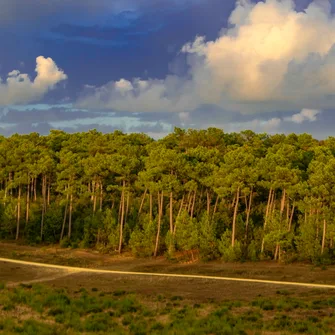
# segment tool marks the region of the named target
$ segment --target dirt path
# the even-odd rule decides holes
[[[121,255],[100,254],[93,250],[87,249],[60,249],[58,245],[48,246],[30,246],[13,243],[4,243],[0,242],[0,257],[7,259],[12,259],[39,263],[84,268],[130,272],[193,275],[233,278],[239,278],[254,279],[285,282],[314,283],[329,285],[335,285],[335,266],[331,265],[322,267],[318,267],[308,263],[302,263],[286,264],[270,261],[266,261],[239,263],[225,263],[219,260],[206,263],[200,261],[191,263],[180,261],[169,261],[163,257],[151,258],[135,258],[127,253]],[[0,270],[0,280],[16,281],[17,274],[8,272],[6,278],[3,277],[3,266]],[[26,272],[20,271],[20,275],[26,276]],[[31,271],[27,266],[26,268],[27,272]]]
[[[71,274],[76,273],[85,273],[108,274],[120,275],[135,276],[160,277],[171,278],[181,278],[190,279],[209,280],[226,281],[248,283],[270,284],[271,285],[296,286],[308,288],[329,289],[335,289],[335,285],[321,284],[309,283],[293,282],[281,281],[267,280],[244,278],[223,277],[219,276],[211,276],[199,275],[183,274],[161,273],[155,273],[124,271],[107,270],[86,268],[82,268],[56,265],[39,263],[8,259],[4,258],[0,258],[0,262],[10,263],[28,266],[31,266],[57,270],[66,271]],[[58,273],[53,279],[52,275],[48,280],[52,280],[57,279]],[[35,279],[40,282],[45,281],[46,280],[40,279]]]

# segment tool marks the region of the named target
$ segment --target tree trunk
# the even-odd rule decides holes
[[[322,241],[321,254],[325,253],[324,252],[325,247],[326,231],[326,221],[324,218],[323,223],[323,230]]]
[[[253,196],[253,189],[252,187],[250,193],[249,198],[249,202],[247,202],[246,219],[245,235],[245,239],[247,242],[248,238],[248,232],[249,224],[251,209],[252,202]]]
[[[8,183],[6,178],[5,183],[5,192],[4,197],[6,200],[7,196],[8,188]]]
[[[46,209],[46,176],[42,176],[42,197],[43,199],[42,210],[41,225],[40,232],[41,242],[43,239],[44,224],[44,220]]]
[[[174,230],[173,227],[173,193],[171,190],[170,195],[170,204],[169,208],[170,212],[169,211],[170,221],[170,230],[171,234],[172,234]]]
[[[236,200],[235,204],[233,220],[232,231],[232,247],[236,246],[235,245],[235,239],[236,225],[236,221],[238,209],[239,201],[240,188],[238,187],[236,194]]]
[[[273,191],[271,187],[269,191],[269,192],[267,205],[266,210],[264,223],[263,228],[265,234],[265,229],[267,224],[270,213],[271,208],[272,194],[274,193],[274,189]],[[264,237],[263,235],[261,249],[261,253],[265,252],[264,251]]]
[[[122,195],[123,190],[121,193],[121,197],[119,205],[118,220],[119,223],[121,220],[122,205],[122,201],[123,193]]]
[[[68,200],[69,196],[67,192],[67,195],[65,209],[63,221],[61,233],[60,238],[60,244],[62,240],[63,240],[65,228],[66,221],[68,208]]]
[[[35,178],[34,181],[34,200],[36,203],[37,197],[37,178]]]
[[[97,212],[96,211],[96,204],[97,200],[96,191],[96,185],[95,183],[93,184],[92,182],[93,197],[93,213]]]
[[[317,209],[316,214],[316,226],[317,230],[316,231],[316,236],[318,240],[319,236],[319,209]]]
[[[120,228],[119,245],[118,251],[120,255],[122,251],[123,231],[123,224],[125,213],[125,180],[123,180],[123,184],[121,198],[121,211]]]
[[[193,194],[192,191],[189,191],[187,199],[187,212],[190,213],[192,205],[193,198]]]
[[[72,230],[72,218],[73,202],[73,195],[71,190],[70,198],[69,215],[69,219],[68,232],[68,236],[69,240],[71,238]]]
[[[90,194],[91,192],[91,198],[90,196],[92,203],[94,199],[94,181],[92,180],[91,184],[90,182],[91,186],[89,188]]]
[[[30,189],[31,195],[30,193],[30,198],[33,199],[34,193],[34,178],[32,178],[31,181],[31,185]]]
[[[285,206],[286,195],[286,191],[284,188],[281,201],[280,214],[280,223],[282,222],[282,218]]]
[[[20,226],[20,220],[21,204],[21,185],[19,185],[18,195],[17,212],[17,219],[16,236],[16,240],[20,239],[19,238]]]
[[[295,205],[293,202],[291,214],[289,219],[289,223],[288,230],[291,231],[292,224],[295,207]],[[306,218],[306,211],[305,213],[305,220]]]
[[[125,218],[124,222],[126,225],[127,221],[127,220],[129,212],[130,195],[130,194],[129,190],[128,192],[127,190],[127,198],[126,203]]]
[[[286,189],[284,189],[282,195],[282,197],[280,207],[280,221],[279,230],[281,230],[282,220],[283,215],[285,207],[286,195]],[[276,260],[280,260],[280,245],[278,241],[276,244],[275,254],[274,259]]]
[[[181,214],[184,204],[184,196],[183,194],[181,201],[177,217],[179,217]],[[174,229],[175,231],[175,226]]]
[[[182,197],[180,206],[177,217],[178,219],[181,214],[184,204],[184,194],[183,197]],[[173,228],[173,235],[177,234],[176,233],[176,229],[177,225],[175,224]]]
[[[51,184],[50,186],[50,181],[49,179],[47,190],[47,206],[50,206],[50,192]]]
[[[140,214],[143,208],[144,203],[145,199],[148,189],[146,187],[145,190],[141,200],[140,208],[139,209],[138,214]]]
[[[206,193],[207,199],[207,214],[209,217],[210,213],[210,208],[211,198],[209,193],[207,189]]]
[[[10,186],[11,186],[11,183],[13,179],[13,175],[12,172],[9,172],[9,182]],[[13,193],[13,189],[14,188],[10,187],[9,191],[9,194],[12,198]]]
[[[194,191],[193,201],[191,211],[191,218],[193,218],[195,206],[196,198],[197,191]]]
[[[27,188],[26,201],[26,225],[28,224],[29,218],[30,201],[30,195],[29,197],[30,189],[30,179],[28,178]]]
[[[161,221],[163,209],[163,199],[164,195],[162,190],[161,197],[159,191],[158,193],[158,224],[156,238],[155,248],[154,253],[154,257],[157,257],[158,250],[159,246],[160,232],[161,228]]]
[[[102,211],[103,199],[103,186],[101,181],[100,186],[100,211]]]
[[[270,217],[274,217],[273,216],[275,209],[275,205],[276,205],[275,203],[276,199],[275,195],[275,191],[273,191],[272,196],[270,210],[270,214],[269,212]]]
[[[150,206],[149,210],[150,218],[150,222],[152,222],[153,212],[153,197],[151,192],[150,190],[149,203],[149,208]]]

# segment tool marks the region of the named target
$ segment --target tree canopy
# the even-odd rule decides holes
[[[220,129],[212,128],[201,130],[175,128],[174,132],[157,141],[144,134],[125,134],[119,131],[104,134],[94,130],[84,133],[69,134],[55,129],[47,136],[35,134],[0,137],[0,238],[22,240],[32,243],[60,243],[64,246],[92,247],[104,252],[122,252],[127,249],[140,256],[175,255],[180,252],[192,258],[235,260],[273,259],[278,260],[308,260],[314,262],[335,262],[334,242],[335,236],[335,137],[320,142],[307,134],[273,135],[259,134],[249,131],[228,134]]]

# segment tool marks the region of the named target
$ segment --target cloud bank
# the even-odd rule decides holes
[[[244,113],[300,110],[304,108],[312,110],[335,108],[335,18],[331,11],[331,6],[328,0],[313,1],[303,12],[297,11],[293,0],[267,0],[255,4],[247,0],[237,0],[236,6],[229,19],[229,28],[222,30],[216,40],[207,42],[204,36],[197,36],[194,41],[186,44],[181,48],[181,53],[186,55],[189,68],[187,75],[182,77],[172,74],[162,79],[152,79],[144,80],[137,78],[130,80],[123,78],[118,81],[112,81],[100,87],[95,87],[85,91],[77,103],[79,107],[111,109],[118,111],[145,112],[168,111],[180,113],[192,111],[204,105],[214,105],[225,110],[236,111]]]
[[[244,121],[241,117],[241,121],[223,122],[218,125],[218,122],[210,124],[208,126],[224,128],[223,129],[228,132],[237,132],[245,130],[252,130],[256,132],[262,132],[271,133],[282,132],[286,133],[293,132],[301,132],[300,125],[304,123],[304,128],[306,123],[316,122],[321,120],[317,117],[323,112],[319,110],[303,109],[298,113],[292,114],[291,116],[283,117],[274,117],[266,119],[265,117],[259,117],[249,120]]]
[[[28,74],[23,74],[18,70],[11,71],[4,82],[0,77],[0,106],[2,106],[27,103],[36,101],[40,99],[50,90],[54,89],[56,85],[63,80],[67,79],[67,75],[57,67],[56,63],[50,58],[46,58],[42,56],[36,57],[36,66],[35,70],[37,74],[33,81],[29,78]]]

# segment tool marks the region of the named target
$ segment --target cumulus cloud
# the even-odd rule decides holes
[[[85,107],[109,108],[120,111],[147,112],[160,111],[189,112],[205,104],[215,105],[225,109],[236,110],[244,113],[253,112],[298,110],[305,107],[309,109],[335,108],[335,17],[331,13],[331,6],[328,0],[312,2],[302,13],[296,10],[293,0],[267,0],[255,4],[248,0],[237,0],[236,6],[229,19],[230,27],[221,31],[217,39],[209,42],[202,36],[197,36],[193,42],[186,43],[180,51],[188,57],[189,70],[186,76],[169,75],[162,79],[154,79],[142,80],[138,78],[131,80],[122,79],[116,82],[110,82],[100,87],[93,88],[79,99],[78,105]]]
[[[50,90],[54,89],[56,85],[63,80],[67,79],[67,75],[57,67],[56,63],[50,58],[46,58],[42,56],[36,57],[36,66],[35,70],[37,74],[34,80],[31,80],[27,74],[20,73],[20,70],[14,70],[9,73],[5,81],[0,78],[0,106],[33,102],[40,99]]]
[[[317,121],[317,114],[318,116],[321,112],[320,110],[306,109],[302,109],[300,113],[297,113],[289,117],[284,118],[285,121],[289,121],[300,124],[306,121],[312,122]]]

